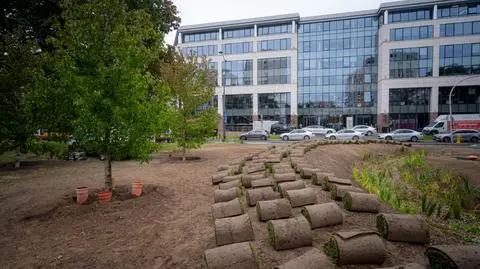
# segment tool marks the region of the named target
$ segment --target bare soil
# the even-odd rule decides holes
[[[214,225],[210,210],[213,203],[213,192],[215,187],[211,185],[210,175],[215,172],[217,166],[250,152],[266,149],[265,145],[238,145],[210,145],[192,153],[201,159],[184,162],[169,158],[167,154],[155,156],[149,164],[140,164],[134,161],[115,162],[113,168],[117,191],[111,203],[101,204],[96,200],[95,194],[103,185],[103,163],[93,159],[75,162],[57,161],[43,161],[29,164],[17,171],[0,171],[0,268],[203,268],[203,251],[215,247]],[[361,159],[364,152],[378,153],[399,150],[397,145],[331,145],[319,148],[307,154],[308,158],[326,172],[332,172],[339,177],[350,178],[352,165]],[[308,247],[276,252],[269,244],[266,223],[258,222],[253,206],[248,211],[253,224],[255,239],[254,246],[259,254],[262,268],[271,268],[306,252]],[[313,230],[314,246],[320,248],[332,232],[343,229],[366,228],[375,229],[374,214],[345,212],[345,221],[343,225]],[[423,253],[426,247],[412,244],[387,242],[388,257],[383,267],[409,262],[427,263]],[[439,152],[431,154],[429,158],[439,155],[445,165],[474,166],[460,170],[478,178],[478,162],[464,163]],[[90,202],[85,205],[77,205],[73,199],[75,187],[89,186]],[[130,196],[129,191],[134,180],[145,180],[144,195],[137,198]],[[458,243],[453,239],[433,231],[432,238],[433,243]],[[321,189],[316,187],[318,202],[328,202],[332,200]],[[337,268],[377,268],[376,264],[361,266],[345,266]],[[394,212],[382,204],[381,212]],[[294,215],[300,215],[300,209],[294,209]]]

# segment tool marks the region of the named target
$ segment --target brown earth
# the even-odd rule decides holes
[[[47,161],[33,163],[18,171],[0,171],[0,268],[205,268],[203,261],[203,250],[215,247],[214,225],[210,210],[213,203],[213,187],[209,177],[219,165],[250,152],[265,149],[265,145],[210,145],[191,154],[202,158],[184,163],[170,158],[166,155],[155,156],[149,164],[139,164],[134,161],[114,162],[113,172],[119,191],[109,204],[99,204],[96,200],[82,206],[75,204],[72,198],[76,186],[89,186],[91,195],[102,186],[103,163],[93,159],[79,162]],[[327,172],[333,172],[336,176],[350,178],[353,163],[360,160],[365,151],[375,153],[398,150],[398,145],[331,145],[318,148],[306,156]],[[253,223],[255,239],[254,245],[259,254],[262,268],[270,268],[306,252],[308,247],[276,252],[269,244],[266,224],[257,220],[254,206],[247,211]],[[345,221],[343,225],[313,230],[314,246],[320,248],[332,231],[343,229],[366,228],[375,229],[374,214],[345,212]],[[423,255],[425,246],[387,242],[388,257],[384,267],[407,262],[427,263]],[[145,180],[144,196],[137,198],[130,197],[128,191],[133,180]],[[465,163],[445,156],[440,152],[428,157],[442,156],[445,165],[452,164],[469,166],[480,162]],[[433,243],[456,243],[454,239],[433,232]],[[317,187],[318,202],[329,202],[331,198]],[[379,266],[366,265],[362,266],[345,266],[337,268],[375,268]],[[382,205],[381,212],[394,212],[389,208]],[[472,166],[473,176],[477,176],[479,170]],[[294,209],[294,215],[299,215],[299,209]],[[463,172],[471,170],[460,168]]]

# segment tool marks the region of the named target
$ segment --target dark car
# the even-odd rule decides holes
[[[286,124],[276,123],[272,125],[271,124],[270,133],[273,134],[278,134],[287,133],[294,129],[292,128],[288,125]]]
[[[451,138],[453,137],[453,141],[456,142],[459,135],[460,137],[460,142],[467,142],[478,143],[480,140],[480,132],[476,130],[470,129],[458,129],[460,130],[455,130],[451,132],[447,133],[436,134],[431,138],[434,140],[440,142],[451,142]]]
[[[246,133],[240,134],[239,137],[240,140],[251,140],[255,139],[266,140],[269,138],[269,135],[267,131],[263,130],[253,130]]]

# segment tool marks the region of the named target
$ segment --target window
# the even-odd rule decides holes
[[[390,50],[390,78],[402,78],[421,77],[425,77],[432,76],[432,47],[420,47],[416,48],[412,48],[394,49]]]
[[[477,34],[480,34],[480,21],[476,21],[472,22],[455,23],[445,24],[441,24],[440,27],[440,37],[461,36]]]
[[[184,57],[195,56],[212,56],[217,55],[217,46],[215,45],[205,45],[207,46],[202,46],[188,47],[182,48],[182,53]]]
[[[395,28],[390,30],[390,41],[416,40],[431,38],[433,37],[433,25],[429,25],[427,26],[413,27],[399,28]]]
[[[477,1],[477,3],[466,4],[460,5],[453,5],[441,7],[439,7],[438,12],[439,19],[440,18],[444,18],[462,16],[479,15],[480,13],[480,5]]]
[[[234,29],[230,30],[223,30],[223,39],[227,39],[242,38],[254,36],[253,35],[254,30],[253,27],[251,28]]]
[[[462,113],[466,114],[475,113],[480,113],[480,86],[476,85],[477,86],[460,86],[455,88],[455,93],[452,97],[452,113]],[[439,87],[439,96],[438,103],[439,113],[445,114],[449,114],[449,93],[453,85],[445,85],[445,87]]]
[[[420,10],[402,11],[394,11],[390,13],[389,12],[388,22],[390,23],[403,22],[414,21],[432,19],[431,16],[431,9],[418,9]]]
[[[291,79],[291,70],[290,61],[291,61],[290,57],[280,57],[276,58],[266,58],[257,60],[257,70],[258,68],[257,77],[257,84],[289,84]]]
[[[233,43],[223,44],[223,52],[226,54],[236,54],[249,53],[253,51],[252,42],[241,42],[239,43]]]
[[[186,34],[186,33],[182,35],[183,41],[183,43],[197,42],[204,41],[213,40],[217,40],[218,38],[218,33],[216,30],[215,32],[199,33],[190,33]]]
[[[224,71],[223,71],[225,75],[224,79],[224,85],[228,86],[247,85],[252,85],[253,71],[253,65],[252,60],[238,60],[236,61],[232,61],[222,62],[222,67]]]
[[[442,76],[461,75],[476,74],[480,74],[480,43],[469,43],[465,44],[445,45],[440,46],[440,66],[439,75]]]
[[[253,96],[250,94],[238,94],[236,95],[226,95],[226,99],[225,106],[226,109],[252,109],[253,107]]]
[[[269,35],[287,33],[291,33],[292,31],[292,25],[290,24],[283,24],[282,25],[278,25],[258,26],[257,29],[257,34],[260,36],[265,35]],[[308,29],[310,28],[309,26]]]

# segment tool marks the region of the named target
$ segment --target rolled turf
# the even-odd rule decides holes
[[[332,173],[318,172],[314,172],[311,177],[312,183],[314,185],[322,185],[322,181],[325,180],[329,181],[329,177],[332,177],[333,175]]]
[[[376,232],[370,231],[346,231],[342,232],[336,232],[330,236],[329,240],[324,246],[324,250],[334,264],[342,265],[353,264],[381,264],[385,261],[386,253],[385,245],[380,236]]]
[[[250,219],[247,213],[243,215],[225,218],[217,219],[215,221],[215,234],[216,242],[217,246],[254,240],[253,230]]]
[[[233,175],[229,176],[226,176],[221,179],[221,182],[224,183],[237,180],[241,180],[242,175]]]
[[[421,265],[417,263],[407,263],[409,264],[401,265],[392,267],[388,267],[376,268],[379,269],[425,269],[425,266]]]
[[[306,168],[302,168],[300,172],[300,177],[303,179],[311,179],[312,175],[317,172],[321,172],[320,171],[319,169],[312,168],[308,168],[308,167]]]
[[[206,250],[205,255],[206,269],[258,269],[256,255],[252,246],[249,242],[239,243],[231,244]]]
[[[306,187],[305,182],[301,180],[297,180],[295,181],[294,181],[278,183],[278,190],[282,196],[283,197],[285,197],[286,193],[286,191],[291,190],[298,189],[302,189]]]
[[[376,224],[378,232],[385,238],[390,241],[397,241],[415,243],[424,244],[429,242],[429,230],[423,219],[421,215],[399,214],[389,214],[383,213],[376,216]]]
[[[468,245],[461,246],[457,245],[436,245],[428,247],[425,253],[429,261],[429,268],[434,269],[476,269],[480,268],[480,246]]]
[[[311,246],[313,241],[312,236],[312,232],[308,221],[303,215],[298,217],[278,220],[270,220],[267,225],[270,241],[275,250],[282,250],[296,248],[306,246]]]
[[[338,225],[343,223],[343,214],[341,209],[336,203],[332,202],[331,203],[327,203],[311,205],[306,206],[302,208],[301,213],[306,217],[310,224],[312,229],[330,226]]]
[[[293,208],[294,207],[298,207],[317,203],[317,199],[316,197],[315,190],[312,188],[302,188],[304,189],[299,189],[287,190],[285,196],[290,202]]]
[[[336,178],[338,177],[329,176],[331,177],[326,178],[324,177],[321,182],[322,188],[323,190],[328,191],[329,191],[332,185],[337,185],[348,186],[352,185],[352,183],[350,179]]]
[[[217,168],[217,172],[224,171],[228,170],[229,168],[229,166],[227,165],[219,165]]]
[[[258,201],[256,205],[257,216],[260,221],[265,221],[277,219],[288,218],[292,216],[292,208],[289,201],[286,199],[274,199],[276,200]]]
[[[214,193],[214,201],[215,203],[222,202],[227,202],[237,198],[239,189],[237,188],[230,188],[232,189],[222,190],[215,190]]]
[[[241,181],[238,179],[236,180],[231,181],[224,183],[220,183],[219,185],[219,189],[223,190],[232,188],[239,187],[241,185]]]
[[[271,187],[262,187],[264,188],[252,189],[246,191],[246,196],[247,204],[250,206],[255,206],[258,201],[261,201],[272,200],[280,198],[280,194],[279,193],[274,191]]]
[[[334,184],[330,184],[330,195],[332,199],[337,200],[342,200],[343,197],[346,192],[365,192],[363,189],[352,186],[340,185]]]
[[[276,183],[278,183],[290,181],[294,181],[296,180],[296,176],[295,173],[286,173],[282,174],[274,174],[273,177]]]
[[[215,174],[211,176],[212,182],[213,185],[220,183],[225,176],[226,178],[229,174],[229,171],[225,170],[217,172]]]
[[[374,194],[354,192],[346,192],[342,199],[345,210],[356,212],[361,212],[378,213],[380,209],[380,202],[376,195]]]
[[[251,165],[244,167],[243,172],[246,174],[250,174],[254,173],[261,172],[265,171],[265,167],[263,163],[258,163],[260,164]]]
[[[274,267],[276,269],[334,269],[334,265],[330,262],[328,258],[323,252],[316,248],[312,248],[312,249],[306,252],[302,255],[295,258],[281,265]]]
[[[305,168],[309,168],[313,169],[313,165],[309,163],[298,163],[295,168],[295,172],[297,173],[301,173],[301,170]]]
[[[280,169],[275,169],[274,172],[276,174],[294,173],[295,173],[293,169],[291,168],[278,168]]]
[[[244,209],[239,199],[237,198],[227,202],[222,202],[216,203],[212,205],[212,214],[214,219],[217,219],[229,217],[240,215],[244,213]]]
[[[272,178],[268,177],[270,178],[265,178],[253,180],[251,182],[251,187],[254,188],[260,188],[265,187],[274,186],[274,182]]]
[[[242,184],[245,188],[251,188],[251,182],[254,180],[262,179],[265,178],[265,173],[256,173],[258,174],[254,174],[242,175],[242,180],[241,178]]]

